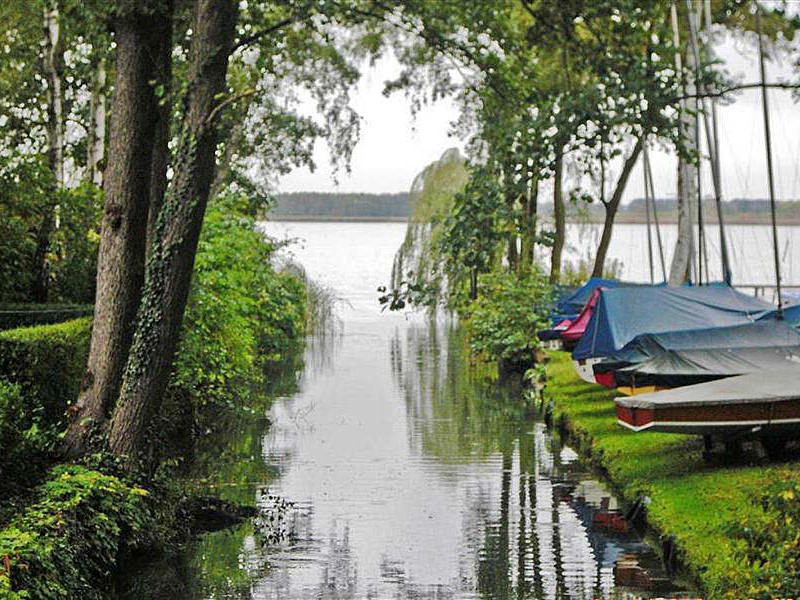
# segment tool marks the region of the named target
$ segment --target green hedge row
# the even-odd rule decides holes
[[[93,312],[93,305],[89,304],[0,304],[0,330],[6,330],[16,328],[60,323],[78,318],[92,316]]]
[[[0,377],[19,386],[28,403],[30,416],[39,415],[49,424],[55,424],[61,419],[68,402],[77,397],[88,354],[92,319],[82,318],[55,325],[49,325],[21,328],[0,332]]]

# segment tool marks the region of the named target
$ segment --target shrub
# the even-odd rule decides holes
[[[91,318],[83,318],[59,324],[21,328],[0,332],[0,376],[19,386],[27,402],[27,413],[31,415],[40,414],[46,423],[55,424],[61,419],[68,402],[77,397],[88,354],[91,328]]]
[[[55,438],[55,431],[44,426],[40,409],[31,408],[22,393],[19,385],[8,383],[0,378],[0,454],[3,458],[0,468],[0,522],[3,522],[6,511],[14,509],[9,504],[18,493],[22,492],[35,483],[46,467],[47,462],[44,458]]]
[[[294,275],[276,272],[271,261],[275,246],[255,229],[254,219],[245,216],[237,198],[227,197],[217,201],[208,212],[198,250],[192,287],[185,317],[182,338],[170,384],[170,395],[174,397],[192,397],[199,406],[209,403],[231,407],[241,407],[247,404],[247,397],[252,386],[262,379],[263,359],[280,360],[296,347],[304,338],[306,315],[306,298],[303,284]]]
[[[522,370],[534,363],[540,346],[535,332],[545,324],[545,311],[550,298],[550,289],[545,279],[537,270],[523,277],[505,273],[493,273],[482,278],[478,297],[468,308],[469,319],[468,323],[469,340],[472,351],[490,360],[497,360],[505,369]]]
[[[103,592],[123,541],[132,542],[145,530],[149,520],[149,509],[144,500],[145,490],[128,485],[116,477],[77,465],[61,465],[52,470],[50,478],[38,488],[35,501],[0,532],[0,554],[6,566],[0,572],[0,597],[12,599],[35,599],[39,600],[81,598],[88,600],[107,597]]]

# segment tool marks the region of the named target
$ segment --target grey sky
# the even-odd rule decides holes
[[[450,146],[463,146],[462,141],[448,137],[449,124],[457,115],[457,107],[449,99],[427,107],[412,120],[408,100],[400,94],[386,99],[381,93],[384,81],[398,74],[399,66],[393,58],[387,56],[365,72],[354,96],[354,105],[363,118],[361,141],[354,151],[351,174],[340,173],[338,188],[332,177],[327,148],[321,143],[316,149],[317,172],[311,173],[306,169],[297,169],[281,180],[280,191],[394,192],[407,190],[416,174]],[[751,90],[740,93],[732,104],[719,107],[719,124],[724,198],[768,196],[760,90]],[[769,90],[777,192],[779,198],[800,198],[800,104],[794,104],[789,91]],[[730,72],[747,82],[758,82],[757,52],[754,46],[728,39],[717,48],[718,56],[725,61]],[[660,196],[675,195],[675,160],[669,154],[657,151],[652,154],[656,194]],[[769,81],[785,80],[793,73],[792,65],[786,59],[768,65]],[[642,195],[642,175],[637,167],[629,183],[626,199]],[[710,173],[706,172],[703,186],[707,192],[711,189]]]

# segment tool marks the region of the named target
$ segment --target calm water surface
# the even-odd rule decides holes
[[[470,370],[461,335],[455,324],[384,314],[377,308],[375,287],[388,281],[392,256],[402,240],[404,227],[384,224],[269,224],[265,228],[274,235],[305,238],[294,251],[311,275],[336,289],[345,301],[340,308],[344,328],[338,337],[312,341],[298,386],[272,404],[269,420],[231,434],[235,460],[221,461],[211,481],[227,495],[242,500],[255,497],[268,522],[273,517],[285,539],[278,543],[263,543],[263,529],[249,525],[201,537],[187,577],[195,597],[276,599],[337,598],[585,598],[674,594],[680,588],[667,578],[653,552],[639,539],[619,513],[616,500],[581,461],[546,430],[514,386],[494,383]],[[273,494],[293,503],[286,511],[276,510]]]

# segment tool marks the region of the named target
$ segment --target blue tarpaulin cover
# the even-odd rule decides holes
[[[773,309],[773,305],[728,287],[714,286],[690,287],[648,287],[620,287],[613,289],[602,289],[595,309],[584,334],[572,355],[575,360],[608,356],[617,351],[638,335],[645,333],[658,333],[691,329],[706,329],[731,326],[751,322]]]
[[[594,289],[598,287],[613,288],[624,286],[637,285],[631,283],[623,282],[613,279],[605,279],[596,277],[592,277],[583,285],[559,301],[556,307],[558,313],[568,315],[575,315],[580,314],[584,307],[591,297]]]
[[[796,328],[800,328],[800,305],[792,305],[783,309],[783,320],[788,324]],[[759,320],[773,320],[777,318],[777,308],[769,311],[760,317]]]

